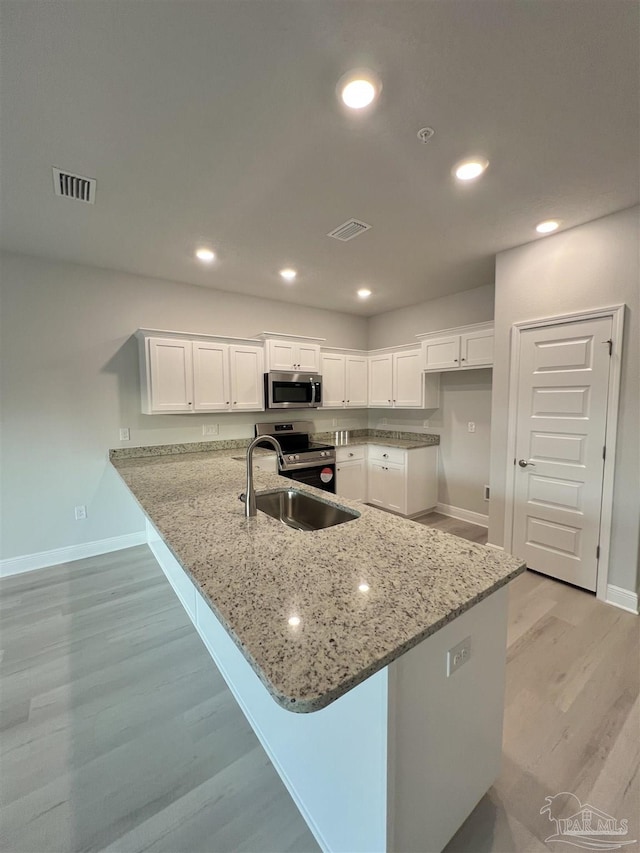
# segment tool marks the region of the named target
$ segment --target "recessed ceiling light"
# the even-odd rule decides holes
[[[454,169],[454,173],[457,179],[463,181],[467,181],[476,179],[485,171],[489,164],[487,159],[479,158],[474,158],[457,163]]]
[[[358,298],[365,299],[367,298],[371,295],[372,291],[366,288],[362,288],[357,291]]]
[[[280,276],[286,281],[290,282],[296,279],[297,273],[296,269],[289,268],[285,268],[279,271]]]
[[[301,620],[299,616],[291,616],[288,620],[288,624],[293,627],[297,627],[300,624]]]
[[[338,89],[342,101],[349,109],[358,110],[366,108],[377,98],[381,89],[381,84],[375,73],[362,69],[349,72],[340,79]]]
[[[559,226],[559,221],[553,220],[548,220],[539,223],[536,227],[536,231],[541,234],[545,234],[550,233],[556,230]]]
[[[207,248],[203,247],[197,249],[195,254],[197,258],[201,261],[205,263],[211,263],[215,258],[215,253],[211,250]]]
[[[358,586],[358,590],[364,593],[369,591],[370,587],[365,581]]]

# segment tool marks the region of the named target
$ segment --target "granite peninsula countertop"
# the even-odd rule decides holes
[[[110,460],[133,495],[278,704],[291,711],[311,713],[326,706],[522,572],[526,568],[520,559],[299,483],[295,487],[357,510],[362,515],[354,521],[322,530],[301,533],[258,511],[257,518],[246,519],[238,495],[244,490],[245,466],[234,458],[239,448],[231,447],[223,450],[122,458],[112,451]],[[291,482],[255,468],[255,489],[281,488]],[[290,616],[299,616],[299,626],[289,626]]]

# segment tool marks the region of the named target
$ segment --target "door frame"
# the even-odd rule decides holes
[[[623,303],[594,310],[570,313],[514,323],[511,328],[510,353],[510,369],[508,398],[507,459],[506,468],[504,548],[510,553],[513,541],[515,490],[516,484],[514,463],[517,431],[517,406],[520,363],[521,333],[529,329],[550,327],[567,323],[606,318],[612,318],[612,338],[614,342],[610,363],[605,440],[607,450],[604,465],[599,537],[600,551],[597,574],[596,598],[608,601],[608,587],[617,432],[620,390],[625,304]]]

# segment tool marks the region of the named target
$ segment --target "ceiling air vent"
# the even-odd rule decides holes
[[[351,240],[372,227],[368,224],[355,219],[350,219],[330,232],[329,231],[328,236],[344,242]]]
[[[57,196],[79,201],[91,204],[95,204],[96,180],[67,172],[58,169],[53,167],[54,190]]]

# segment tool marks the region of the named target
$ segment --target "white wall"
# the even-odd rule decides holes
[[[143,530],[142,516],[108,463],[107,449],[120,446],[118,431],[122,425],[131,428],[131,441],[121,446],[201,441],[203,423],[219,423],[221,438],[250,436],[253,423],[264,414],[240,414],[149,416],[140,414],[137,344],[132,335],[139,326],[246,337],[268,330],[326,337],[327,345],[366,348],[367,320],[352,316],[116,272],[10,254],[1,255],[1,379],[2,433],[0,464],[2,472],[0,556],[5,559]],[[336,417],[341,428],[367,426],[367,411],[346,413],[334,412],[311,417],[318,429],[330,429]],[[74,521],[74,506],[87,504],[88,518],[81,522]]]
[[[380,314],[369,319],[368,348],[372,349],[414,342],[416,334],[444,329],[474,323],[493,320],[494,312],[494,285],[486,285],[480,287],[436,299],[429,300],[416,305]]]
[[[497,255],[495,307],[496,339],[493,384],[491,459],[491,492],[489,541],[500,546],[504,541],[504,496],[508,460],[506,456],[509,348],[510,330],[513,323],[602,307],[626,302],[625,339],[622,366],[621,402],[616,459],[611,559],[609,582],[634,592],[638,584],[638,541],[640,521],[639,405],[640,379],[639,323],[640,305],[639,234],[639,207],[634,207]]]

